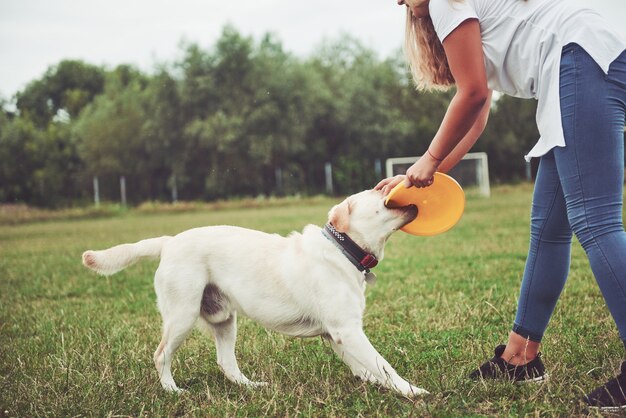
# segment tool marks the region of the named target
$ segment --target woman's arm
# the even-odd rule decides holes
[[[472,127],[453,150],[448,155],[441,163],[438,168],[438,171],[445,173],[452,169],[470,150],[482,134],[486,126],[489,116],[491,105],[491,100],[492,92],[489,90],[488,98],[479,114],[477,119]]]
[[[483,132],[487,122],[490,110],[491,102],[491,91],[489,91],[489,98],[483,107],[475,123],[465,136],[447,157],[442,161],[437,170],[438,171],[445,173],[452,169],[468,152]],[[375,190],[382,190],[385,196],[399,183],[406,179],[406,175],[398,175],[393,177],[383,179],[375,186]]]
[[[442,168],[449,169],[460,159],[458,154],[465,153],[477,138],[476,134],[468,135],[474,126],[481,127],[476,123],[480,116],[488,114],[490,92],[487,85],[479,22],[475,19],[469,19],[462,23],[444,39],[443,45],[451,72],[454,77],[457,90],[450,104],[439,129],[432,141],[426,153],[412,166],[407,171],[407,179],[412,184],[418,187],[425,187],[432,184],[433,174],[449,155],[451,160]],[[452,152],[460,145],[458,151]]]

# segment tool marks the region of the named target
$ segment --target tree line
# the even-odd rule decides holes
[[[92,177],[98,176],[102,198],[114,201],[119,195],[119,177],[125,176],[131,204],[151,200],[169,200],[174,186],[181,200],[210,200],[229,197],[302,193],[311,195],[325,192],[325,164],[332,163],[334,194],[346,194],[371,187],[380,179],[375,164],[387,158],[422,154],[436,132],[453,92],[418,92],[413,88],[401,51],[384,59],[352,37],[325,43],[304,59],[285,51],[279,40],[269,33],[258,40],[240,34],[234,27],[226,26],[215,44],[205,49],[194,43],[181,45],[181,56],[173,62],[160,64],[150,75],[126,64],[111,69],[75,60],[63,60],[12,97],[0,102],[0,202],[53,207],[83,204],[92,200]],[[539,136],[534,121],[535,103],[502,97],[493,108],[487,130],[473,150],[488,152],[491,181],[509,182],[524,179],[526,170],[523,156]]]

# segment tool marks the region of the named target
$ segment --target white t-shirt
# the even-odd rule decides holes
[[[556,146],[566,146],[562,127],[559,91],[559,72],[562,47],[570,43],[577,43],[596,61],[606,74],[610,65],[626,48],[626,43],[602,16],[595,11],[573,0],[465,0],[460,2],[447,0],[430,0],[429,10],[437,35],[442,42],[455,28],[467,19],[479,19],[487,78],[489,88],[516,97],[538,99],[536,118],[540,136],[538,141],[525,157],[528,161],[533,157],[542,156]]]

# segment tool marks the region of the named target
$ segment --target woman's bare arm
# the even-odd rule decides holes
[[[412,166],[406,171],[407,178],[410,183],[418,187],[426,187],[432,184],[433,174],[450,154],[453,154],[442,169],[449,169],[457,162],[462,151],[470,148],[478,137],[474,134],[467,136],[473,127],[480,128],[482,123],[476,123],[481,115],[486,116],[489,111],[484,109],[488,104],[490,96],[486,76],[479,22],[472,18],[462,23],[444,39],[443,45],[451,72],[454,77],[457,90],[450,104],[441,124],[426,153]],[[453,152],[461,143],[462,145],[457,151]]]
[[[470,150],[482,134],[488,121],[491,105],[491,99],[492,93],[490,90],[488,94],[488,99],[483,106],[483,108],[471,129],[467,133],[458,144],[448,155],[439,166],[438,171],[445,173],[452,169]]]

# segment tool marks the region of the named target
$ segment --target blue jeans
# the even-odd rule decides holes
[[[593,273],[618,328],[621,338],[626,346],[626,237],[622,217],[624,181],[624,130],[626,107],[626,50],[612,63],[608,77],[589,55],[578,45],[570,44],[563,49],[560,71],[560,99],[566,146],[555,148],[541,158],[532,202],[530,248],[525,268],[513,331],[533,341],[540,342],[569,273],[571,241],[573,232],[586,252]]]

